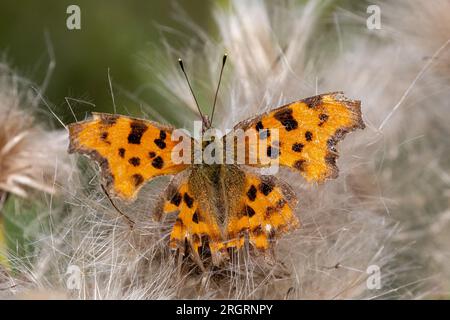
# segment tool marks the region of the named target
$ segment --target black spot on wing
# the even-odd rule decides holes
[[[153,159],[156,155],[156,153],[152,151],[151,151],[148,153],[149,157],[149,158]]]
[[[166,139],[167,135],[165,131],[164,130],[160,130],[160,133],[159,138],[155,139],[154,141],[155,145],[156,145],[161,149],[165,149],[166,147],[166,142],[164,140]]]
[[[304,146],[302,143],[294,143],[292,146],[292,150],[295,152],[301,152],[303,150]]]
[[[306,131],[305,133],[305,137],[306,141],[312,141],[313,135],[313,133],[309,131]]]
[[[255,202],[257,191],[256,187],[253,184],[249,189],[247,193],[247,196],[249,200],[253,202],[254,200]]]
[[[136,121],[130,123],[130,126],[131,130],[128,136],[128,142],[131,144],[140,144],[142,136],[144,133],[148,128],[144,123]]]
[[[129,163],[134,166],[135,166],[135,167],[140,165],[140,158],[138,157],[133,157],[129,159]]]
[[[158,169],[161,169],[163,167],[164,163],[163,159],[159,156],[155,158],[154,158],[152,162],[152,166]]]
[[[125,149],[123,148],[119,148],[118,151],[118,155],[122,158],[124,158],[125,154]]]
[[[166,142],[165,144],[164,140],[160,139],[155,139],[154,141],[155,145],[159,147],[161,149],[165,149],[166,147]]]
[[[188,207],[188,208],[192,208],[194,201],[194,199],[192,197],[191,198],[187,192],[185,194],[184,192],[183,199],[184,201]]]
[[[244,213],[249,217],[251,217],[255,215],[256,213],[253,208],[247,205],[246,205],[244,209]]]
[[[259,188],[260,192],[264,194],[265,196],[269,195],[272,191],[274,186],[271,184],[264,182],[260,184]]]
[[[178,207],[180,205],[182,198],[181,194],[178,191],[172,198],[170,202],[173,204]]]
[[[293,117],[293,112],[291,108],[283,108],[282,110],[278,111],[274,114],[275,119],[279,121],[285,128],[288,131],[290,131],[298,128],[298,123]]]
[[[197,210],[196,210],[193,215],[192,217],[192,221],[197,224],[199,223],[199,215]]]

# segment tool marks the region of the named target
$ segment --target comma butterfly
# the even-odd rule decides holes
[[[134,199],[140,188],[149,180],[162,175],[175,175],[155,211],[155,216],[159,217],[172,212],[178,214],[170,236],[170,247],[184,253],[187,246],[197,260],[202,248],[208,248],[215,266],[228,256],[228,248],[242,248],[247,238],[251,246],[266,252],[274,238],[301,226],[294,212],[297,202],[296,196],[289,186],[273,176],[255,173],[250,167],[263,167],[259,158],[264,154],[277,160],[280,165],[288,167],[302,175],[307,181],[321,182],[328,178],[336,178],[338,174],[336,144],[349,132],[365,126],[361,116],[360,101],[346,99],[340,91],[315,96],[287,104],[236,125],[233,130],[256,130],[257,140],[244,139],[246,150],[262,139],[267,143],[266,149],[258,153],[256,162],[250,163],[247,156],[244,164],[228,163],[179,163],[173,160],[173,152],[179,142],[174,136],[174,128],[154,122],[120,115],[94,113],[92,119],[69,125],[70,139],[69,153],[76,152],[92,157],[100,166],[106,190],[126,200]],[[204,130],[211,127],[210,120],[202,115]],[[192,137],[185,136],[192,145],[199,144]],[[180,59],[181,67],[192,92],[183,64]],[[270,134],[272,130],[278,130],[277,140]],[[208,143],[201,142],[201,151],[208,147]],[[225,55],[222,66],[221,76],[226,59]],[[189,159],[194,160],[193,151]]]

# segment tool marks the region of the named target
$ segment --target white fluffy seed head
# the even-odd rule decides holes
[[[0,193],[6,194],[10,193],[22,197],[27,197],[30,191],[37,190],[52,194],[55,192],[54,184],[62,185],[71,171],[71,166],[66,152],[67,138],[65,131],[47,131],[42,124],[37,123],[34,116],[37,112],[37,107],[34,102],[35,97],[29,90],[30,83],[26,82],[18,76],[5,64],[0,64]]]

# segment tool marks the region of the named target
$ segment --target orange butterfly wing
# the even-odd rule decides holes
[[[297,200],[292,190],[287,186],[272,176],[261,176],[245,171],[245,188],[236,211],[230,213],[227,228],[228,236],[229,240],[228,247],[235,247],[240,248],[244,243],[244,234],[248,234],[250,243],[256,248],[262,250],[268,249],[270,245],[270,241],[278,237],[285,232],[291,231],[299,227],[300,223],[294,213]]]
[[[252,119],[241,122],[234,128],[243,130],[254,129],[259,132],[258,144],[262,138],[267,140],[267,150],[262,150],[268,157],[278,158],[279,164],[299,171],[309,181],[322,181],[328,178],[335,178],[338,174],[338,169],[336,165],[337,152],[336,145],[346,134],[358,128],[363,129],[365,126],[361,116],[360,102],[348,99],[339,92],[319,95],[288,104]],[[263,163],[259,154],[259,150],[250,148],[259,162],[247,165],[259,166]],[[278,140],[273,139],[270,135],[270,129],[278,129]]]
[[[69,153],[78,152],[96,160],[101,167],[103,179],[105,180],[107,189],[124,199],[133,199],[145,182],[157,176],[179,173],[188,166],[184,164],[176,164],[172,162],[171,153],[178,141],[171,141],[172,128],[153,122],[124,116],[99,113],[93,113],[93,119],[76,123],[69,125],[69,134],[70,138]]]

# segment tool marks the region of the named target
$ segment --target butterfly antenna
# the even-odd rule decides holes
[[[135,223],[135,222],[120,210],[114,203],[106,189],[102,183],[101,186],[101,187],[111,204],[124,219],[128,221],[127,222],[129,225],[131,230],[133,230]]]
[[[179,58],[178,61],[181,69],[184,75],[189,87],[191,93],[194,99],[199,113],[201,118],[202,118],[203,123],[205,123],[205,119],[204,118],[203,113],[202,113],[196,97],[194,93],[188,77],[184,67],[183,62],[181,58]]]
[[[212,124],[215,111],[216,104],[219,90],[222,78],[224,68],[227,58],[227,54],[224,54],[222,62],[222,66],[221,69],[218,83],[215,94],[213,105],[210,122]]]

